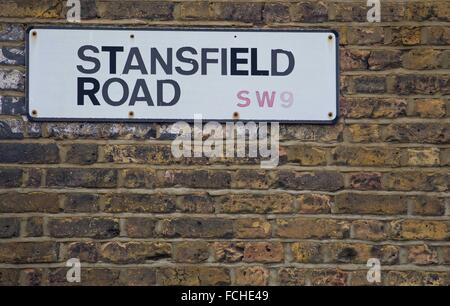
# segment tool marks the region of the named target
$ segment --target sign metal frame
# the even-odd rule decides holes
[[[336,73],[336,107],[334,111],[335,117],[330,120],[275,120],[271,119],[267,120],[255,119],[212,119],[204,118],[205,121],[216,121],[221,123],[238,121],[247,122],[277,122],[285,124],[313,124],[330,125],[338,122],[340,114],[340,88],[339,77],[340,73],[339,54],[339,33],[333,29],[303,29],[281,28],[271,29],[273,28],[213,28],[191,27],[150,27],[146,28],[140,27],[97,26],[73,26],[69,25],[65,26],[51,25],[33,25],[26,28],[26,80],[25,84],[26,88],[26,95],[25,99],[26,105],[26,115],[30,121],[41,122],[102,123],[173,123],[179,121],[193,122],[194,118],[167,119],[161,118],[70,118],[53,118],[37,117],[30,113],[29,79],[29,65],[30,31],[37,29],[53,29],[76,30],[101,30],[124,31],[191,31],[234,32],[271,32],[320,33],[327,33],[334,34],[335,40],[336,60],[335,58],[336,65],[335,69]]]

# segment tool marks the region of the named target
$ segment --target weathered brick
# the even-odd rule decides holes
[[[26,113],[25,98],[23,97],[4,96],[0,96],[0,114],[9,115],[22,115]]]
[[[442,166],[449,165],[450,165],[450,149],[441,149],[440,152],[440,158],[441,164]]]
[[[177,211],[180,211],[186,213],[213,213],[215,210],[215,199],[206,193],[198,193],[194,194],[185,195],[181,196],[176,199],[176,207]]]
[[[66,199],[64,203],[64,210],[66,213],[83,212],[98,212],[100,205],[99,206],[100,196],[95,194],[77,193],[79,194],[67,194]]]
[[[28,217],[26,221],[25,231],[25,236],[28,237],[39,237],[43,236],[43,231],[44,219],[41,217]]]
[[[17,163],[34,164],[59,163],[59,152],[58,148],[55,144],[19,143],[5,143],[0,145],[0,163]]]
[[[270,23],[289,22],[290,20],[289,4],[283,3],[279,2],[281,3],[269,3],[265,4],[263,12],[263,14],[265,22]]]
[[[323,194],[308,193],[308,194],[301,195],[297,197],[297,200],[299,208],[299,212],[305,214],[326,214],[331,212],[331,209],[334,205],[334,196],[327,195]]]
[[[435,26],[433,27],[429,27],[425,28],[425,34],[427,44],[446,45],[450,44],[450,30],[448,27],[444,26]]]
[[[350,49],[342,49],[340,52],[340,67],[342,71],[361,70],[368,70],[368,62],[370,51],[366,50]]]
[[[97,1],[97,15],[102,18],[111,19],[135,19],[137,18],[157,20],[172,20],[173,16],[174,3],[169,1],[128,1],[124,2],[118,1],[105,1]]]
[[[341,286],[346,285],[349,273],[340,270],[330,269],[306,269],[290,267],[285,268],[281,268],[279,271],[278,277],[282,285],[306,285],[308,282],[312,285],[325,286],[323,285],[332,286]]]
[[[339,146],[332,150],[331,154],[332,158],[332,163],[336,165],[361,166],[392,166],[390,167],[400,166],[401,150],[396,148],[367,147],[357,147]]]
[[[44,270],[40,268],[28,268],[21,271],[21,279],[20,281],[21,285],[28,286],[38,286],[42,284],[43,280],[43,278]]]
[[[381,133],[380,126],[376,124],[349,124],[346,128],[345,133],[350,142],[356,142],[354,143],[365,142],[363,143],[370,142],[379,142],[381,139]]]
[[[0,271],[0,286],[15,286],[19,285],[20,270],[19,269],[7,268],[1,268]]]
[[[381,278],[380,282],[369,282],[367,278],[367,276],[369,272],[365,270],[361,270],[359,271],[353,271],[349,274],[351,274],[350,285],[353,286],[382,286],[383,284],[383,277],[381,274]]]
[[[174,244],[173,257],[174,261],[178,262],[193,263],[197,263],[206,261],[209,257],[209,252],[208,243],[203,241],[190,241],[188,242],[179,242]]]
[[[268,285],[269,273],[267,269],[261,266],[252,266],[248,267],[240,267],[235,270],[235,285],[244,286],[264,286]]]
[[[405,16],[407,20],[421,21],[428,20],[433,18],[433,5],[432,3],[422,2],[412,2],[408,3],[405,3]]]
[[[98,156],[98,146],[94,144],[73,144],[66,147],[67,153],[66,151],[66,156],[65,161],[68,163],[89,165],[97,162]]]
[[[120,232],[118,219],[103,217],[76,217],[72,218],[53,218],[48,221],[48,228],[50,236],[58,238],[69,237],[82,237],[98,239],[104,239],[118,236]]]
[[[433,196],[416,196],[411,199],[412,213],[415,215],[436,216],[440,216],[445,214],[445,203],[446,199]]]
[[[169,243],[161,242],[143,242],[139,241],[125,242],[114,241],[102,244],[99,248],[99,254],[102,261],[117,263],[142,263],[148,260],[156,260],[171,257],[171,246]]]
[[[278,274],[278,278],[280,285],[297,286],[303,286],[307,285],[308,280],[306,274],[307,270],[293,267],[283,267],[279,269]]]
[[[156,236],[156,229],[157,219],[151,218],[137,217],[127,218],[126,224],[127,236],[134,238],[148,238]]]
[[[20,219],[14,218],[0,218],[0,238],[10,238],[19,236],[20,232]]]
[[[22,183],[22,177],[23,171],[20,169],[0,169],[0,187],[20,187]]]
[[[271,227],[270,223],[266,220],[261,218],[253,218],[249,219],[245,218],[246,219],[237,219],[234,226],[235,234],[234,234],[236,238],[266,238],[270,237],[271,233]]]
[[[119,269],[113,268],[84,267],[82,271],[82,285],[87,286],[108,286],[119,285],[118,280],[120,276],[121,271]],[[67,280],[66,276],[67,272],[67,268],[54,268],[48,269],[48,283],[51,285],[67,285]]]
[[[179,7],[180,13],[180,17],[181,19],[190,20],[195,20],[208,19],[208,18],[210,14],[210,8],[211,4],[208,2],[182,2]]]
[[[262,20],[262,3],[258,3],[252,2],[253,3],[235,2],[227,1],[225,2],[214,2],[212,5],[213,18],[216,20],[237,21],[242,22],[247,22],[260,23]]]
[[[434,75],[421,75],[413,74],[411,75],[398,75],[395,77],[394,90],[393,92],[400,95],[409,95],[414,94],[431,95],[441,93],[441,82],[440,84],[441,77]]]
[[[412,148],[406,150],[407,160],[407,165],[416,166],[436,166],[440,164],[440,154],[439,149],[435,148]]]
[[[403,26],[405,27],[394,27],[390,28],[390,36],[386,38],[386,42],[395,45],[407,45],[405,46],[419,45],[421,42],[421,28],[419,27]]]
[[[24,175],[24,187],[39,187],[41,186],[43,173],[42,169],[36,168],[29,168],[31,169],[26,169]]]
[[[29,17],[52,18],[56,18],[60,17],[60,14],[63,4],[61,1],[55,0],[16,0],[12,1],[7,1],[2,3],[0,11],[0,17]]]
[[[280,125],[280,140],[296,140],[309,141],[332,142],[336,142],[341,140],[342,138],[343,125],[336,124],[332,126],[314,125]]]
[[[83,169],[69,168],[53,168],[47,170],[47,179],[46,183],[48,187],[73,187],[96,188],[114,188],[117,184],[117,170],[109,169],[81,168]]]
[[[383,76],[355,76],[357,77],[353,77],[354,89],[355,93],[363,93],[372,94],[381,93],[385,93],[387,89],[386,78]]]
[[[330,20],[334,20],[339,22],[346,21],[356,22],[363,21],[365,22],[367,17],[367,9],[366,4],[361,1],[357,2],[351,2],[341,3],[336,1],[331,3],[330,4],[331,16]]]
[[[324,263],[324,254],[323,245],[319,243],[315,242],[295,242],[290,245],[291,252],[294,262],[303,263]]]
[[[387,223],[382,221],[374,220],[357,220],[352,223],[352,238],[362,240],[380,241],[383,240],[388,239],[389,235],[389,228]]]
[[[94,263],[98,261],[99,255],[98,244],[94,242],[72,242],[66,246],[67,259],[74,258],[78,258],[81,262],[85,262]]]
[[[323,239],[332,238],[341,239],[349,237],[350,225],[349,221],[334,219],[326,219],[304,218],[295,218],[276,219],[277,228],[275,232],[277,237],[286,238],[290,238],[307,239],[312,238]]]
[[[5,65],[24,65],[25,63],[24,49],[22,48],[14,47],[3,46],[0,50],[0,64]]]
[[[317,147],[301,145],[296,145],[294,146],[289,146],[285,147],[287,152],[287,159],[289,162],[298,163],[299,165],[308,166],[326,165],[327,161],[327,149],[323,147]]]
[[[396,172],[384,173],[382,179],[382,183],[383,189],[389,190],[408,191],[416,190],[429,191],[447,191],[450,187],[449,175],[445,173],[432,173],[409,171],[404,172]]]
[[[0,194],[0,213],[24,213],[31,212],[52,213],[56,213],[60,212],[59,203],[59,198],[58,194],[51,193],[37,192],[23,193],[9,192]],[[1,172],[0,175],[1,178]]]
[[[374,50],[370,52],[370,55],[367,61],[368,65],[368,69],[373,70],[380,70],[393,69],[401,67],[402,60],[401,56],[402,52],[398,50]]]
[[[399,5],[399,4],[395,2],[389,3],[391,2],[385,2],[381,7],[380,17],[383,22],[398,21],[406,20],[405,19],[405,5],[403,4]]]
[[[179,187],[202,188],[229,188],[231,183],[231,175],[228,171],[210,170],[211,171],[203,170],[186,170],[182,171],[178,170],[165,170],[161,171],[158,171],[158,183],[163,187]]]
[[[347,284],[348,278],[349,273],[342,271],[338,269],[324,269],[322,270],[312,270],[310,278],[312,285],[317,286],[343,286]]]
[[[120,175],[123,179],[122,178],[122,183],[120,187],[131,188],[142,188],[146,187],[153,188],[156,186],[156,175],[155,171],[151,170],[150,171],[139,169],[125,169],[120,171]]]
[[[402,55],[402,66],[405,68],[415,70],[429,69],[433,69],[440,68],[440,61],[441,51],[432,49],[414,49]]]
[[[158,164],[166,164],[175,163],[175,159],[171,152],[171,147],[168,145],[108,145],[103,148],[104,152],[104,157],[105,161],[109,162],[120,163],[135,163]]]
[[[0,41],[22,41],[24,37],[24,33],[25,33],[23,25],[17,24],[1,24],[0,27]]]
[[[0,69],[0,89],[3,90],[12,90],[23,91],[24,89],[25,80],[25,76],[23,72],[16,69]]]
[[[379,44],[384,42],[384,35],[385,37],[384,31],[382,27],[349,27],[347,37],[349,45],[350,44],[360,45],[364,45]]]
[[[245,245],[243,242],[216,242],[211,245],[215,261],[222,262],[230,263],[239,262],[242,260],[244,255]]]
[[[58,243],[49,241],[40,241],[38,242],[4,242],[0,243],[0,262],[3,263],[15,264],[24,263],[47,263],[56,262],[57,258],[58,250]]]
[[[448,143],[450,140],[450,135],[449,130],[450,124],[445,122],[441,123],[393,123],[388,125],[383,128],[382,135],[383,140],[387,142],[414,143],[434,143],[438,144],[443,143]]]
[[[382,264],[389,265],[398,264],[399,260],[399,247],[391,245],[373,245],[358,243],[347,243],[337,242],[335,243],[326,244],[327,253],[329,254],[329,261],[335,263],[354,263],[365,264],[371,258],[378,258]]]
[[[390,234],[393,239],[400,240],[450,240],[450,222],[446,221],[423,220],[409,219],[402,219],[390,222]]]
[[[267,171],[249,170],[237,170],[233,175],[230,184],[230,188],[259,189],[268,189],[273,183],[273,178]]]
[[[412,113],[413,116],[418,116],[424,118],[438,118],[446,116],[446,102],[442,99],[414,99],[414,107]]]
[[[336,194],[335,213],[348,214],[365,214],[388,215],[398,215],[407,213],[407,197],[399,195],[376,195],[353,193],[341,193],[337,195]]]
[[[343,186],[343,178],[341,173],[335,172],[316,172],[312,173],[306,172],[284,171],[280,171],[278,175],[278,186],[282,188],[301,190],[314,190],[335,191],[341,189]]]
[[[391,98],[376,98],[378,97],[370,98],[346,97],[341,99],[341,107],[342,115],[348,118],[354,119],[365,118],[394,118],[405,117],[407,113],[407,103],[405,99]]]
[[[437,264],[438,262],[438,255],[436,249],[425,244],[423,245],[412,246],[408,247],[408,262],[413,264],[420,265],[424,265]]]
[[[132,268],[128,267],[120,271],[120,275],[118,281],[120,285],[129,286],[147,286],[156,284],[156,268],[141,267],[137,268]]]
[[[230,238],[233,234],[233,223],[231,219],[209,218],[191,218],[181,217],[183,218],[167,219],[161,221],[159,233],[164,237],[172,237],[195,238]]]
[[[191,285],[189,286],[198,285],[229,285],[231,281],[229,273],[229,269],[221,267],[166,267],[157,269],[157,283],[164,286],[173,285]]]
[[[291,7],[291,20],[295,22],[305,22],[309,23],[324,22],[328,20],[328,1],[301,1],[303,2],[293,4]]]
[[[439,20],[445,21],[449,21],[450,19],[450,9],[447,2],[445,1],[441,1],[443,2],[439,2],[433,3],[432,12],[433,10],[433,16],[434,16]]]
[[[440,247],[441,253],[442,263],[447,264],[449,264],[450,262],[450,247],[448,246],[442,246],[444,247]]]
[[[45,132],[49,138],[60,139],[123,139],[127,140],[134,139],[132,140],[139,139],[143,140],[156,138],[156,129],[154,124],[148,123],[116,123],[112,124],[106,123],[87,123],[81,124],[64,122],[66,123],[47,123],[45,127]]]
[[[450,276],[448,272],[437,272],[415,271],[388,271],[384,277],[384,281],[386,285],[391,286],[395,285],[398,286],[431,286],[429,285],[437,286],[441,286],[447,283]]]
[[[175,211],[175,197],[173,196],[161,194],[131,194],[127,193],[121,194],[116,193],[106,196],[105,203],[104,211],[111,213],[129,212],[138,213],[167,213]]]
[[[361,173],[354,173],[350,174],[349,179],[349,186],[351,189],[364,190],[380,190],[381,188],[381,173],[373,172],[363,172]]]
[[[269,263],[280,262],[284,260],[284,252],[283,245],[278,242],[252,242],[245,245],[243,261],[248,262],[256,262]]]
[[[23,122],[21,120],[11,119],[3,119],[5,120],[0,120],[0,139],[23,139],[24,137],[24,133],[25,131]]]
[[[284,193],[279,193],[275,194],[266,195],[254,194],[233,194],[221,197],[218,201],[220,212],[227,213],[286,213],[293,212],[294,208],[294,198],[292,195]]]

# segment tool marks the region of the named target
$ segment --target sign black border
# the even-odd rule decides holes
[[[231,32],[287,32],[320,33],[332,33],[335,35],[336,55],[336,103],[335,118],[331,120],[259,120],[239,119],[235,120],[231,119],[211,119],[203,118],[202,121],[216,121],[221,123],[241,121],[242,122],[276,122],[288,124],[315,124],[330,125],[338,122],[340,114],[340,106],[339,99],[340,87],[339,78],[340,74],[339,55],[339,33],[333,29],[306,29],[278,28],[274,29],[270,28],[223,28],[219,27],[215,28],[191,27],[146,27],[129,27],[107,26],[93,26],[89,25],[85,26],[55,25],[33,25],[26,28],[26,101],[26,115],[30,121],[41,122],[46,122],[99,123],[173,123],[179,121],[193,122],[194,118],[180,119],[135,119],[131,118],[127,119],[121,118],[117,119],[109,118],[41,118],[34,117],[30,115],[29,104],[29,33],[34,29],[54,29],[77,30],[112,30],[135,31],[204,31]]]

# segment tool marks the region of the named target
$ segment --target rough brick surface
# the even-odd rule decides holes
[[[378,258],[382,265],[382,285],[450,285],[450,3],[446,0],[381,1],[381,23],[368,23],[366,1],[309,0],[237,1],[81,0],[83,25],[223,27],[333,29],[339,33],[340,97],[340,118],[335,125],[280,124],[280,166],[272,170],[261,169],[256,158],[235,159],[175,158],[171,153],[171,141],[175,136],[168,123],[140,123],[30,122],[26,117],[26,97],[25,29],[30,25],[41,23],[67,24],[65,0],[1,0],[0,9],[0,285],[67,285],[65,261],[78,257],[82,263],[82,283],[88,285],[367,285],[367,259]]]

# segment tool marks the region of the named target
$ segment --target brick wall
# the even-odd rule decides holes
[[[341,69],[341,118],[335,126],[281,125],[281,166],[272,170],[262,170],[254,159],[223,160],[191,159],[175,160],[170,153],[170,134],[165,124],[126,124],[32,123],[24,120],[24,29],[27,25],[66,23],[64,0],[1,0],[0,8],[0,284],[66,284],[65,260],[74,257],[82,259],[82,284],[160,284],[164,285],[259,284],[331,284],[335,285],[366,284],[367,258],[375,257],[381,259],[383,284],[397,285],[412,284],[450,285],[450,178],[450,105],[449,101],[450,1],[382,1],[382,23],[366,23],[366,1],[126,1],[83,0],[83,24],[150,26],[194,26],[316,28],[333,28],[340,33]]]

